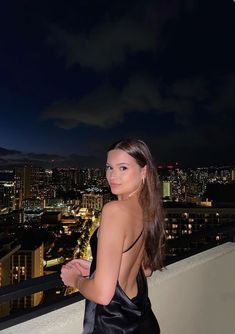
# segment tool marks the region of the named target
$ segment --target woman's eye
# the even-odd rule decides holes
[[[126,170],[128,168],[124,166],[121,166],[120,169],[122,171]]]
[[[111,170],[111,166],[106,165],[108,166],[106,166],[106,171]]]

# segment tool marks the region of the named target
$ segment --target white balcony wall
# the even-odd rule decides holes
[[[149,292],[152,306],[160,324],[162,334],[235,334],[235,243],[227,243],[214,248],[168,266],[163,272],[156,272],[149,280]],[[82,327],[84,307],[84,301],[82,301],[51,312],[31,320],[1,331],[5,334],[23,334],[27,333],[34,334],[76,334],[82,333]]]
[[[169,268],[162,272],[158,272],[149,280],[149,291],[151,298],[152,306],[161,326],[161,334],[235,334],[235,243],[227,243],[182,260],[167,267]]]

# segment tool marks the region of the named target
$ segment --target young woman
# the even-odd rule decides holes
[[[106,176],[112,192],[119,199],[103,205],[100,227],[95,231],[90,241],[93,258],[91,265],[86,261],[81,259],[71,261],[62,267],[61,277],[65,285],[78,288],[86,299],[86,303],[83,334],[118,334],[122,333],[155,334],[160,333],[159,325],[151,309],[151,305],[148,296],[146,277],[151,275],[154,270],[162,268],[163,250],[165,237],[164,224],[159,194],[159,184],[155,166],[150,152],[147,146],[143,141],[135,139],[127,139],[115,143],[108,151],[106,169]]]

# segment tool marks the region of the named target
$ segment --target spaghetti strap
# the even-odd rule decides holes
[[[125,253],[128,251],[137,243],[141,236],[143,232],[143,229],[140,234],[134,242],[124,251],[122,252]]]

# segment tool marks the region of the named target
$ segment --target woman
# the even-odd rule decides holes
[[[93,258],[91,266],[87,261],[81,259],[71,261],[62,268],[61,277],[65,285],[78,288],[86,299],[86,304],[83,334],[107,334],[129,333],[142,334],[155,334],[160,333],[158,323],[152,311],[148,295],[146,276],[150,276],[154,270],[162,268],[163,248],[165,236],[164,223],[160,202],[158,178],[151,154],[147,146],[142,140],[129,139],[116,142],[108,151],[106,169],[106,176],[112,192],[119,200],[111,201],[103,206],[100,226],[94,233],[90,240]]]

